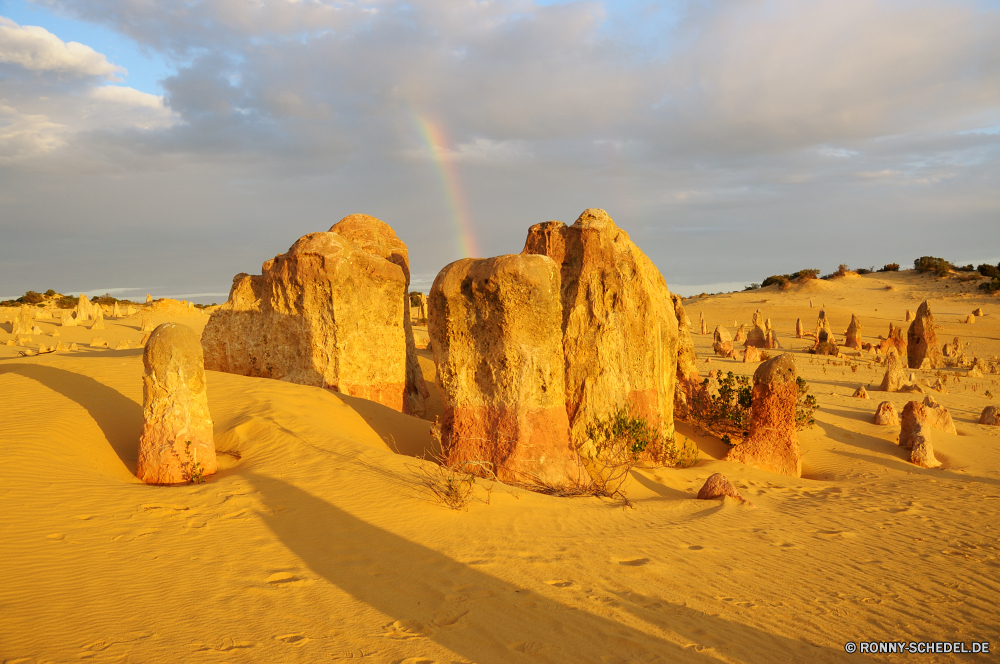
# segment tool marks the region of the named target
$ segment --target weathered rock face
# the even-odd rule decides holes
[[[867,391],[864,385],[862,385],[852,395],[854,398],[869,399]]]
[[[851,322],[846,333],[846,340],[844,345],[849,348],[860,350],[862,346],[861,334],[862,328],[861,324],[858,318],[852,314]]]
[[[490,462],[499,480],[526,480],[536,477],[552,485],[576,482],[582,470],[571,442],[567,417],[559,266],[547,256],[521,254],[487,259],[464,259],[448,265],[437,275],[430,293],[428,327],[437,368],[437,381],[444,405],[440,439],[448,464],[470,461]]]
[[[890,323],[888,338],[881,341],[879,345],[880,352],[887,353],[890,348],[895,348],[901,358],[907,358],[907,342],[906,338],[903,334],[903,330],[894,326],[894,324]]]
[[[146,298],[146,304],[154,302],[153,301],[153,299],[151,295],[147,293]]]
[[[630,402],[638,415],[659,426],[667,440],[673,437],[673,404],[676,375],[678,324],[670,300],[669,289],[656,267],[602,209],[587,209],[571,227],[557,221],[538,224],[530,227],[523,254],[546,254],[560,266],[563,315],[563,343],[566,365],[567,408],[574,445],[581,445],[587,440],[585,428],[594,418],[605,416],[626,402]]]
[[[60,326],[77,326],[77,322],[72,311],[67,311],[62,314],[60,321]]]
[[[983,310],[981,307],[976,309],[972,312],[974,316],[983,316],[984,314]]]
[[[797,317],[795,330],[796,338],[803,338],[804,332],[803,326],[800,318]]]
[[[106,328],[104,321],[103,311],[98,306],[94,312],[94,322],[90,329],[94,330],[95,329],[99,330]]]
[[[155,326],[153,324],[151,319],[147,316],[142,316],[141,323],[140,332],[152,332]]]
[[[703,500],[709,500],[730,497],[738,500],[741,502],[746,502],[745,498],[741,495],[733,484],[721,473],[713,473],[707,480],[699,492],[697,498]]]
[[[202,348],[197,336],[190,328],[176,323],[165,323],[154,330],[143,354],[144,369],[143,410],[144,424],[139,446],[137,476],[148,484],[170,484],[197,480],[199,476],[213,474],[218,470],[213,435],[213,427],[208,405]]]
[[[389,254],[392,260],[364,251],[357,243],[334,232],[306,234],[286,252],[263,264],[262,275],[236,275],[228,302],[213,312],[203,334],[206,368],[230,373],[279,379],[300,384],[318,386],[374,401],[403,412],[422,413],[422,399],[409,365],[412,336],[407,323],[406,278],[399,246],[389,240],[382,245],[373,240],[363,246]]]
[[[745,348],[744,358],[743,359],[744,363],[753,363],[761,361],[761,354],[759,348],[748,344]]]
[[[915,315],[912,311],[907,309],[905,313],[905,322],[911,322],[915,319]]]
[[[910,437],[911,449],[911,462],[918,466],[926,468],[937,468],[942,465],[935,457],[933,449],[931,433],[930,428],[925,425],[918,425],[914,430]]]
[[[759,309],[752,315],[752,326],[746,335],[745,345],[760,348],[765,348],[767,341],[767,330],[763,315]]]
[[[732,342],[730,341],[716,341],[713,345],[713,349],[715,353],[722,357],[732,357],[734,352]]]
[[[747,339],[746,324],[741,324],[736,333],[734,339],[734,343],[746,343]]]
[[[899,426],[899,418],[891,402],[887,401],[883,401],[878,404],[875,412],[874,419],[875,424],[886,426]]]
[[[93,318],[99,308],[92,304],[87,296],[83,294],[81,294],[78,301],[78,304],[75,310],[77,320],[80,321],[89,320]]]
[[[798,392],[796,381],[797,375],[793,355],[786,353],[765,362],[754,373],[752,393],[752,407],[750,433],[745,441],[728,451],[727,460],[740,462],[766,470],[795,477],[801,476],[801,454],[795,426],[795,411]]]
[[[934,327],[934,320],[927,301],[924,301],[918,308],[917,313],[907,332],[907,348],[908,364],[910,368],[920,368],[925,359],[929,360],[930,368],[934,369],[943,367],[941,348]]]
[[[963,345],[958,336],[955,336],[952,343],[945,343],[942,348],[942,353],[945,358],[957,358],[962,353]]]
[[[780,343],[777,337],[776,332],[773,328],[768,330],[766,335],[764,349],[780,349],[781,347]]]
[[[409,305],[411,309],[417,309],[416,314],[418,319],[426,319],[427,315],[427,299],[424,293],[420,292],[412,292],[409,294],[410,300]]]
[[[816,354],[836,356],[840,353],[835,341],[833,335],[829,333],[824,329],[820,329],[817,335],[817,340],[811,352]]]
[[[118,302],[114,302],[113,307],[112,313],[112,317],[117,318],[122,317],[122,311],[120,307]]]
[[[833,338],[833,331],[826,314],[825,310],[822,308],[818,315],[815,335],[818,341],[821,332],[825,331],[832,342]]]
[[[707,324],[704,317],[704,312],[701,312],[700,317],[700,334],[704,335],[708,333]]]
[[[674,412],[679,416],[687,411],[689,405],[701,387],[701,381],[697,366],[697,356],[695,352],[693,339],[690,332],[690,320],[685,312],[681,296],[671,293],[670,298],[678,324],[677,368],[674,401]]]
[[[15,318],[13,324],[12,334],[32,334],[33,326],[33,317],[31,308],[26,305],[22,305]]]
[[[407,402],[404,412],[415,415],[423,415],[425,411],[425,401],[429,396],[418,361],[410,316],[409,289],[410,277],[407,247],[396,235],[393,229],[387,224],[376,218],[362,214],[354,214],[346,217],[330,228],[330,231],[355,242],[367,253],[387,260],[400,266],[404,273],[406,284],[403,308],[403,323],[406,345],[406,378],[405,395]]]
[[[1000,426],[1000,407],[993,405],[984,408],[981,414],[979,421],[980,424],[995,426]]]
[[[713,342],[732,342],[732,337],[726,328],[720,325],[715,328],[713,335]]]
[[[976,318],[973,314],[969,314],[966,318],[965,322],[967,323],[965,324],[974,324],[975,322],[975,318]]]
[[[879,389],[888,392],[898,392],[907,382],[902,361],[895,348],[891,348],[888,353],[886,361],[886,372]]]
[[[958,434],[949,411],[944,406],[937,402],[928,394],[924,399],[923,404],[927,410],[927,420],[931,427],[952,434]]]

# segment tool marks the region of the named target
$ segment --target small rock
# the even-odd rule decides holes
[[[752,506],[738,491],[734,485],[721,473],[715,473],[709,477],[699,492],[697,498],[701,500],[709,500],[727,497],[733,498]]]
[[[994,405],[990,405],[983,409],[980,418],[979,423],[985,425],[1000,426],[1000,407]]]
[[[899,426],[899,417],[891,402],[887,401],[883,401],[877,406],[874,417],[875,424],[886,426]]]
[[[103,338],[99,337],[93,337],[90,343],[90,347],[102,347],[107,348],[108,346],[107,342]]]
[[[854,392],[852,396],[856,398],[869,399],[868,393],[867,392],[865,386],[862,385]]]

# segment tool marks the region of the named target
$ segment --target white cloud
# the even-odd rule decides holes
[[[45,115],[23,114],[8,106],[0,106],[0,163],[8,162],[28,156],[50,152],[64,144],[61,134],[65,128],[61,125],[53,122]]]
[[[18,65],[33,72],[52,72],[77,77],[99,77],[115,81],[118,74],[127,73],[124,68],[110,63],[104,55],[85,45],[75,42],[65,42],[42,27],[34,26],[21,26],[9,19],[0,16],[0,62]]]

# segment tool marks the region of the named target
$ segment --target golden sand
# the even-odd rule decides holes
[[[810,330],[823,304],[838,337],[857,313],[867,342],[903,322],[905,311],[930,298],[941,343],[961,336],[970,357],[1000,355],[1000,302],[957,284],[904,272],[812,282],[781,292],[775,288],[685,301],[689,318],[732,327],[762,307],[820,402],[816,427],[801,433],[804,478],[794,479],[719,460],[726,446],[679,423],[678,430],[698,440],[703,460],[690,469],[638,469],[627,490],[635,509],[599,499],[546,497],[497,485],[464,513],[428,501],[416,478],[417,456],[433,448],[428,424],[376,404],[301,385],[209,372],[209,395],[221,470],[205,484],[168,487],[145,486],[133,476],[142,419],[142,350],[88,349],[90,321],[49,336],[59,321],[40,320],[32,344],[79,343],[81,350],[19,358],[20,347],[0,346],[0,661],[5,662],[439,662],[802,662],[857,661],[843,651],[846,641],[990,641],[1000,651],[1000,562],[1000,428],[976,424],[983,407],[1000,402],[999,375],[948,380],[948,394],[933,394],[954,416],[959,435],[933,431],[934,450],[943,469],[916,468],[894,441],[899,428],[875,426],[871,414],[883,398],[901,408],[913,395],[877,392],[883,369],[864,360],[816,358],[802,352],[811,342],[793,338],[796,317]],[[723,472],[758,509],[731,500],[706,502],[694,498],[707,476]],[[711,335],[694,334],[703,376],[712,368],[749,375],[757,366],[711,356]],[[140,318],[106,319],[101,335],[112,348],[124,339],[138,345]],[[208,315],[177,308],[152,312],[153,323],[175,320],[201,331]],[[953,655],[896,656],[884,661],[955,661]],[[973,325],[961,322],[978,305],[987,313]],[[421,367],[432,378],[430,353],[422,350]],[[871,400],[850,397],[864,383]]]

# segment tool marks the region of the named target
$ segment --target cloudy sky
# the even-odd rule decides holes
[[[409,247],[415,288],[426,289],[442,265],[468,254],[488,256],[521,251],[528,225],[554,218],[570,223],[587,207],[604,207],[657,264],[673,289],[683,293],[737,286],[796,269],[879,266],[928,254],[964,262],[1000,261],[1000,1],[849,0],[553,1],[435,0],[0,0],[0,297],[50,288],[66,292],[135,288],[121,294],[202,295],[194,301],[223,301],[234,273],[251,272],[306,233],[325,229],[349,213],[370,213],[390,223]]]

